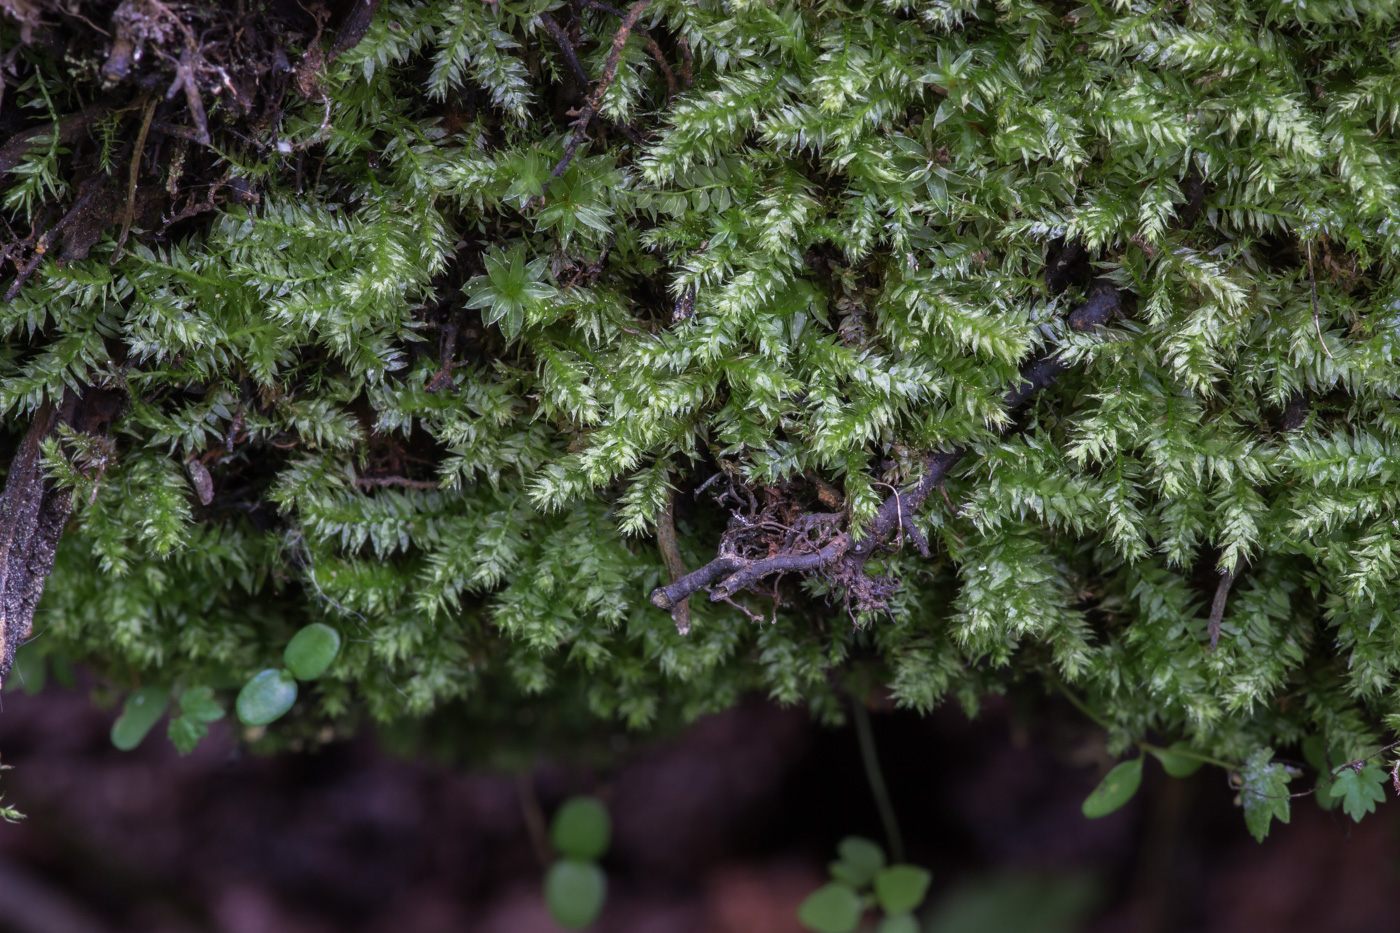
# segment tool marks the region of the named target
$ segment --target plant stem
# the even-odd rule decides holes
[[[1242,766],[1186,749],[1173,749],[1165,748],[1143,740],[1134,740],[1134,745],[1144,752],[1161,752],[1197,760],[1223,768],[1229,771],[1240,771]],[[1078,710],[1106,731],[1111,731],[1109,724],[1095,713],[1056,677],[1052,676],[1048,678],[1058,691]]]
[[[1144,752],[1160,752],[1200,761],[1223,768],[1229,771],[1242,771],[1242,766],[1186,749],[1166,748],[1144,741],[1135,741],[1135,745]]]
[[[1048,679],[1065,698],[1082,713],[1106,731],[1110,730],[1110,725],[1092,711],[1085,703],[1068,689],[1058,678],[1052,675]]]
[[[853,719],[866,774],[886,835],[892,863],[902,863],[904,859],[903,841],[893,807],[883,776],[875,746],[868,710],[858,698],[852,697]]]

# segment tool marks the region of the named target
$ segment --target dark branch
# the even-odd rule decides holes
[[[11,463],[0,502],[0,678],[8,675],[17,647],[30,637],[35,609],[54,564],[58,542],[71,511],[71,490],[57,487],[46,479],[41,463],[42,443],[59,424],[66,424],[83,433],[96,434],[117,413],[121,403],[113,394],[89,388],[80,396],[68,390],[60,407],[47,402],[40,406]]]
[[[748,562],[736,557],[719,557],[695,571],[688,574],[668,586],[655,589],[650,598],[651,603],[661,609],[670,610],[679,602],[701,589],[706,588],[721,578],[743,567]]]
[[[1235,578],[1235,571],[1223,572],[1214,597],[1210,613],[1208,630],[1210,638],[1210,647],[1213,651],[1218,643],[1227,599]]]
[[[545,180],[541,193],[532,202],[537,204],[543,203],[544,196],[553,180],[562,177],[571,163],[578,149],[587,138],[587,129],[600,108],[604,97],[614,79],[627,41],[650,0],[638,0],[627,13],[612,40],[610,51],[605,60],[603,72],[573,124],[573,131],[565,147],[564,155],[551,171],[551,178]]]
[[[566,32],[548,13],[542,13],[539,17],[542,24],[559,47],[570,69],[581,87],[587,87],[589,83],[588,77]]]
[[[776,573],[810,573],[821,569],[837,560],[849,549],[850,537],[844,533],[839,535],[830,543],[817,552],[801,554],[779,554],[766,559],[743,562],[743,566],[714,587],[711,591],[711,601],[718,601],[727,598],[767,576]]]
[[[925,459],[923,475],[917,481],[889,496],[880,506],[858,543],[848,530],[834,534],[817,549],[811,539],[804,536],[772,555],[752,559],[725,552],[726,544],[721,545],[721,557],[651,593],[652,604],[670,610],[701,589],[709,588],[712,600],[725,600],[768,576],[781,573],[826,573],[847,587],[857,586],[866,594],[888,592],[889,582],[875,583],[865,575],[865,565],[874,554],[887,545],[899,546],[906,532],[923,555],[929,556],[928,544],[914,526],[917,512],[932,491],[940,486],[968,452],[968,448],[931,452]],[[1096,331],[1121,312],[1121,293],[1110,282],[1099,280],[1091,286],[1087,300],[1067,317],[1071,328],[1080,332]],[[1007,410],[1015,410],[1065,372],[1068,366],[1057,356],[1051,355],[1032,360],[1022,371],[1017,385],[1004,397]]]
[[[679,552],[677,537],[674,525],[674,493],[668,501],[667,506],[657,517],[657,542],[671,579],[673,583],[685,577],[686,573],[684,562]],[[688,597],[677,601],[671,607],[672,616],[679,633],[684,635],[689,633],[691,619]]]

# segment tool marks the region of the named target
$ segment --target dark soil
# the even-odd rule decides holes
[[[10,302],[47,260],[63,264],[86,257],[105,231],[114,231],[119,255],[132,236],[149,245],[168,243],[189,232],[191,223],[223,206],[258,201],[258,181],[223,158],[226,152],[244,165],[258,165],[315,142],[315,136],[293,143],[280,138],[285,110],[324,100],[319,79],[327,60],[361,39],[379,0],[231,0],[227,2],[147,0],[0,0],[0,22],[7,51],[0,63],[0,151],[0,182],[26,160],[47,151],[52,128],[65,151],[53,172],[61,185],[26,208],[10,212],[0,243],[0,276],[14,274],[2,297]],[[21,105],[16,98],[37,73],[44,77],[46,114]]]
[[[526,829],[522,800],[534,796],[546,812],[571,793],[596,793],[608,802],[616,823],[602,933],[797,933],[795,906],[823,880],[824,866],[844,834],[882,835],[851,731],[819,728],[803,713],[755,701],[700,723],[677,739],[624,752],[610,773],[543,762],[526,778],[392,759],[370,737],[307,754],[258,759],[241,753],[223,728],[183,760],[157,732],[136,753],[118,753],[107,738],[113,713],[93,710],[85,693],[51,687],[35,697],[8,693],[0,720],[0,752],[12,769],[0,781],[6,802],[30,814],[25,823],[0,829],[0,929],[29,933],[100,931],[270,933],[326,931],[553,931],[539,895],[541,869]],[[934,870],[932,930],[1247,931],[1383,930],[1399,905],[1397,810],[1391,803],[1359,826],[1299,799],[1292,819],[1260,846],[1247,836],[1230,788],[1216,769],[1174,782],[1153,766],[1135,804],[1103,821],[1084,820],[1078,806],[1107,764],[1100,738],[1062,709],[1039,710],[1030,732],[1006,706],[970,722],[952,708],[926,719],[900,713],[874,716],[876,738],[912,859]],[[1011,917],[950,926],[955,908],[979,889]]]

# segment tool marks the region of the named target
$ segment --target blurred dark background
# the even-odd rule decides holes
[[[394,930],[401,933],[553,931],[540,894],[541,865],[525,814],[547,814],[572,793],[594,793],[608,803],[615,822],[614,844],[605,860],[611,890],[599,933],[798,933],[796,906],[822,882],[839,838],[853,833],[884,841],[852,729],[823,728],[802,712],[755,699],[664,740],[620,744],[609,766],[539,761],[530,773],[502,773],[392,756],[371,735],[306,753],[261,757],[240,750],[225,722],[188,758],[179,757],[157,729],[136,752],[117,752],[107,738],[116,710],[95,710],[86,691],[51,686],[36,696],[7,692],[0,718],[0,794],[29,818],[0,828],[0,930],[22,933],[305,933]],[[1150,762],[1142,791],[1127,809],[1092,822],[1078,812],[1082,799],[1111,764],[1098,731],[1049,700],[1029,713],[1001,700],[970,721],[953,705],[928,718],[889,711],[872,716],[879,752],[912,861],[932,869],[935,883],[922,921],[926,933],[1085,931],[1370,931],[1388,927],[1400,906],[1400,807],[1388,802],[1360,826],[1305,799],[1295,801],[1292,822],[1258,845],[1248,835],[1223,772],[1209,768],[1175,781]]]

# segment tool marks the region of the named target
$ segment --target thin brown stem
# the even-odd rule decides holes
[[[613,38],[610,50],[605,60],[603,72],[573,124],[573,132],[566,144],[563,156],[551,171],[551,177],[545,181],[540,194],[531,202],[537,205],[543,204],[545,195],[553,180],[560,178],[564,175],[580,147],[587,138],[587,131],[616,75],[626,43],[641,15],[649,4],[651,0],[638,0],[627,13]]]
[[[666,507],[656,518],[656,533],[658,548],[661,553],[672,583],[682,579],[686,574],[685,564],[679,552],[676,532],[674,524],[674,510],[675,496],[674,491],[669,498]],[[671,608],[672,617],[680,634],[687,635],[690,629],[691,620],[689,596],[674,602]]]
[[[1228,595],[1232,587],[1236,575],[1234,570],[1223,572],[1214,596],[1209,617],[1210,649],[1214,650],[1218,643]]]
[[[135,197],[140,166],[144,151],[145,144],[158,101],[151,97],[145,105],[141,124],[132,154],[128,177],[127,195],[121,230],[109,264],[115,265],[121,255],[130,230],[134,215]]]

